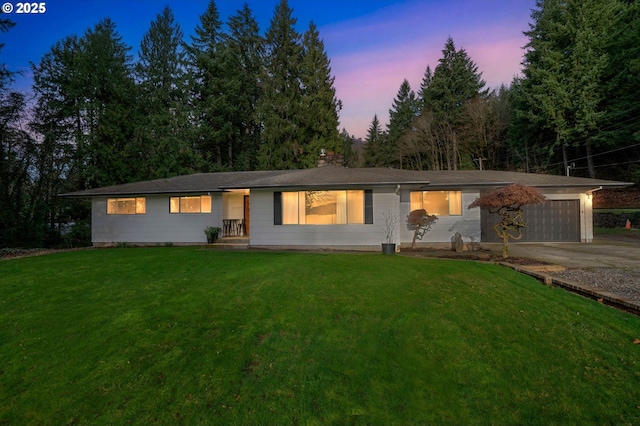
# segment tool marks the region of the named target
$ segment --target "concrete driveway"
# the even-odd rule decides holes
[[[631,268],[640,269],[640,244],[631,243],[600,239],[596,239],[591,243],[509,243],[509,255],[516,257],[527,257],[571,268],[607,267],[612,268]],[[497,253],[501,253],[502,244],[482,245]]]

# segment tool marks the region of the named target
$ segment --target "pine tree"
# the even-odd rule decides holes
[[[303,150],[303,162],[306,167],[313,167],[317,164],[319,150],[324,149],[344,154],[342,143],[338,130],[339,123],[338,116],[342,104],[335,96],[334,79],[331,75],[330,61],[316,27],[312,22],[303,37],[302,44],[303,49],[300,75],[302,88],[301,99],[301,124],[302,128],[300,145]]]
[[[344,157],[344,167],[358,167],[361,163],[361,159],[358,151],[354,148],[355,137],[349,134],[345,127],[340,131],[340,137],[342,145],[342,148],[340,152],[342,152]]]
[[[387,127],[388,136],[383,143],[379,144],[379,157],[383,166],[402,166],[401,157],[398,147],[398,143],[403,134],[410,129],[412,122],[418,114],[420,110],[419,105],[414,92],[411,88],[409,82],[405,79],[402,83],[394,100],[392,109],[389,110],[389,123]]]
[[[234,129],[233,134],[233,168],[237,170],[254,170],[257,165],[257,155],[260,137],[260,128],[257,110],[262,91],[260,84],[260,74],[262,70],[262,59],[263,41],[259,34],[259,27],[249,7],[246,3],[234,16],[230,17],[228,23],[229,33],[226,39],[226,44],[230,57],[230,74],[228,78],[234,83],[230,85],[231,102],[235,109],[232,117]]]
[[[183,33],[174,21],[173,13],[169,7],[165,7],[152,23],[141,43],[138,62],[135,67],[139,91],[140,118],[137,124],[137,143],[129,154],[139,159],[138,170],[140,179],[166,177],[193,172],[197,169],[198,159],[188,143],[189,120],[187,115],[185,89],[186,82],[184,52],[182,48]]]
[[[426,99],[428,95],[427,94],[428,89],[431,83],[433,78],[433,74],[430,66],[428,65],[425,71],[421,84],[420,89],[417,95],[418,100],[419,104],[421,110],[425,108]]]
[[[264,129],[258,155],[258,168],[263,169],[295,169],[303,166],[302,158],[303,150],[301,146],[303,135],[300,112],[302,105],[301,97],[300,72],[302,57],[302,50],[299,33],[295,30],[296,19],[292,15],[293,11],[289,6],[287,0],[281,0],[277,6],[265,36],[264,72],[261,80],[263,89],[259,110]]]
[[[485,85],[477,66],[470,58],[464,49],[456,50],[452,37],[448,38],[442,53],[442,57],[436,67],[427,89],[422,93],[425,107],[432,111],[437,125],[440,140],[445,149],[445,163],[447,169],[457,170],[462,159],[459,136],[460,129],[464,124],[463,117],[463,106],[474,97],[486,95],[486,91],[482,90]]]
[[[368,131],[366,139],[366,144],[364,152],[364,164],[368,167],[375,167],[384,165],[382,159],[379,153],[381,148],[381,143],[383,142],[384,136],[377,114],[375,114]]]
[[[14,73],[10,71],[6,68],[6,64],[2,63],[0,66],[0,92],[5,91],[10,83],[13,79]],[[3,19],[3,17],[0,21],[0,32],[7,32],[17,24],[9,19]],[[4,46],[4,43],[0,43],[0,52]]]
[[[611,154],[597,156],[600,166],[597,170],[599,176],[620,180],[635,181],[640,174],[640,164],[632,159],[640,157],[640,151],[637,147],[625,148],[640,141],[640,121],[636,119],[640,114],[640,77],[640,7],[640,3],[636,1],[613,1],[612,7],[620,8],[611,20],[609,30],[605,39],[608,56],[608,63],[602,77],[601,89],[604,93],[602,108],[604,115],[600,123],[599,131],[593,138],[594,147],[602,146],[604,150],[610,150],[614,147],[624,148]]]
[[[129,54],[130,47],[122,42],[122,38],[116,31],[115,23],[108,18],[101,21],[92,29],[87,30],[79,42],[81,54],[79,58],[79,70],[84,80],[85,111],[87,115],[86,124],[88,128],[88,151],[79,153],[86,158],[86,167],[84,174],[88,186],[95,187],[127,182],[131,180],[134,167],[127,158],[127,146],[133,137],[134,121],[130,117],[135,105],[135,94],[131,58]]]
[[[620,15],[620,3],[615,0],[595,0],[577,1],[539,0],[531,14],[533,22],[526,34],[529,39],[524,62],[523,79],[515,102],[516,114],[515,126],[522,129],[529,128],[527,139],[533,139],[534,144],[546,152],[545,158],[549,161],[556,159],[555,154],[560,150],[564,171],[569,165],[569,153],[575,148],[581,148],[580,158],[586,154],[590,176],[596,177],[592,159],[592,150],[598,139],[593,137],[603,122],[605,94],[603,88],[603,79],[609,64],[607,45],[615,17]]]
[[[196,27],[192,42],[187,48],[190,68],[192,110],[197,131],[194,143],[207,163],[211,165],[210,170],[228,168],[232,161],[228,155],[232,141],[233,127],[231,120],[233,113],[232,106],[228,98],[229,86],[230,55],[224,44],[225,36],[221,28],[221,23],[218,10],[214,0],[211,0],[204,14],[200,16],[200,22]]]

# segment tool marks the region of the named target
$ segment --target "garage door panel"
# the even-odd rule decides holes
[[[541,242],[545,241],[568,242],[580,242],[580,227],[579,200],[547,200],[544,204],[525,206],[524,210],[523,219],[527,225],[522,231],[523,236],[520,242]],[[493,230],[494,224],[501,222],[501,216],[481,210],[482,230],[482,242],[501,242]]]

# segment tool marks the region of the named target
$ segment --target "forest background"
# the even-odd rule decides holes
[[[528,42],[523,51],[522,73],[509,84],[490,91],[473,59],[449,37],[444,44],[438,64],[427,64],[421,84],[414,92],[407,80],[401,81],[384,129],[377,115],[372,119],[365,141],[353,138],[338,122],[342,105],[336,95],[330,62],[319,31],[311,21],[303,34],[296,31],[296,19],[286,0],[275,7],[269,27],[262,33],[248,4],[223,23],[214,0],[209,2],[191,39],[186,41],[170,7],[160,11],[141,41],[135,62],[112,20],[105,18],[83,33],[59,39],[39,61],[32,63],[33,85],[30,93],[11,90],[16,76],[0,62],[0,247],[54,247],[90,244],[90,207],[87,202],[62,198],[57,194],[90,188],[198,172],[308,168],[316,165],[320,148],[337,153],[348,167],[390,167],[421,170],[492,169],[594,177],[640,182],[640,3],[630,0],[537,0],[528,28],[522,28]],[[0,30],[8,33],[15,24],[4,17],[0,19]]]

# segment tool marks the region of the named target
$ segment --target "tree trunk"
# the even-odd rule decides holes
[[[503,231],[501,236],[502,238],[503,246],[502,253],[502,257],[506,259],[507,257],[508,259],[508,245],[509,237],[508,233]]]
[[[566,145],[563,141],[561,144],[562,150],[563,160],[564,170],[567,171],[568,169],[568,163],[567,154]],[[557,137],[557,141],[559,142],[559,134]]]
[[[588,168],[589,177],[592,178],[596,178],[594,163],[593,161],[592,148],[590,141],[587,141],[585,146],[586,148],[586,152]]]

